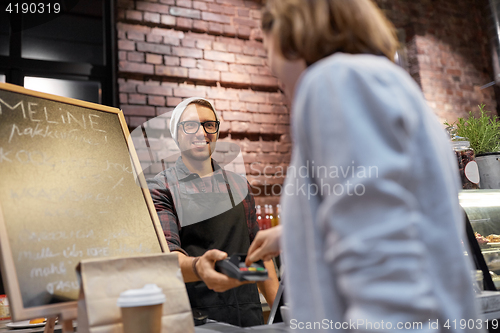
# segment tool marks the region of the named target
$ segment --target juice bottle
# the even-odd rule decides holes
[[[262,229],[268,229],[270,226],[270,221],[269,210],[269,206],[267,205],[265,205],[265,213],[264,224],[263,222],[264,228]]]
[[[274,206],[270,205],[270,213],[271,227],[275,227],[277,225],[276,222],[276,215],[275,217],[273,207]]]
[[[261,207],[260,205],[257,205],[256,208],[257,223],[258,223],[260,231],[261,230],[263,230],[263,223]]]

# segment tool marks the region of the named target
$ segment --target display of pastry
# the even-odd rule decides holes
[[[477,241],[479,245],[481,245],[489,243],[490,241],[488,237],[484,237],[480,234],[477,232],[474,233],[474,234]]]
[[[495,243],[500,242],[500,235],[494,234],[492,234],[485,237],[490,243]]]

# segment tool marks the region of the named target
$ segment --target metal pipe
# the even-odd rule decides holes
[[[489,5],[491,13],[490,26],[489,33],[490,31],[490,36],[492,56],[493,67],[494,73],[494,79],[496,83],[500,85],[500,61],[499,57],[500,53],[500,0],[489,0]],[[482,89],[486,88],[486,85],[480,88]]]

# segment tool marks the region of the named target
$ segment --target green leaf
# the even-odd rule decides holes
[[[445,122],[446,126],[456,126],[456,135],[467,138],[470,143],[471,148],[474,150],[476,155],[491,152],[497,152],[500,148],[500,122],[498,116],[489,114],[491,113],[484,110],[485,104],[478,105],[480,113],[479,117],[477,117],[470,111],[467,119],[462,118],[458,118],[457,122],[450,125],[449,123]]]

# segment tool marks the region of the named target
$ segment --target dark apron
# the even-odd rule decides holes
[[[232,194],[224,172],[224,178],[228,191],[227,193],[189,193],[183,181],[179,182],[179,188],[183,221],[201,221],[187,226],[180,229],[180,238],[182,247],[189,255],[194,257],[203,255],[207,250],[216,249],[226,252],[229,256],[235,253],[247,253],[250,244],[249,235],[244,207],[242,202],[235,206]],[[218,293],[208,289],[204,282],[185,283],[192,308],[200,310],[208,314],[209,318],[221,322],[244,327],[264,324],[260,299],[256,284],[250,284],[241,286],[222,293]],[[223,213],[208,219],[204,220],[199,217],[215,210]],[[212,182],[217,182],[216,177],[212,177]]]

